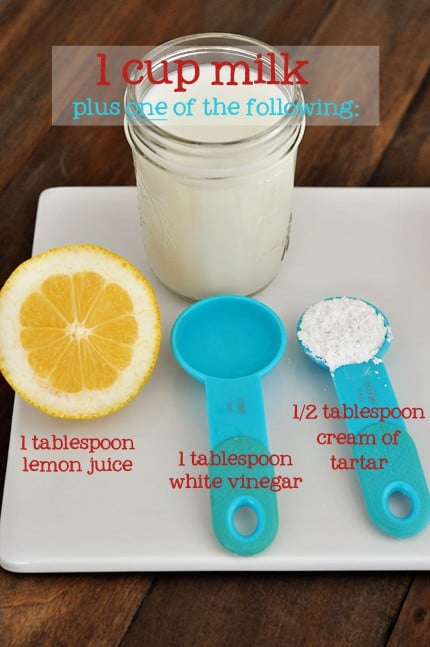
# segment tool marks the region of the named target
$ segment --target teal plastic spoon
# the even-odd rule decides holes
[[[277,364],[285,350],[287,338],[283,323],[270,308],[258,301],[246,297],[225,295],[205,299],[193,304],[180,315],[172,328],[171,343],[173,354],[184,370],[205,385],[209,426],[210,449],[222,458],[222,464],[209,466],[209,480],[221,486],[210,488],[213,530],[220,543],[229,551],[242,555],[251,555],[262,551],[273,541],[278,529],[277,495],[267,486],[274,475],[274,469],[263,457],[269,454],[263,400],[260,379]],[[253,456],[251,469],[237,458],[241,456]],[[240,525],[241,517],[239,511],[246,517],[247,512],[252,520],[245,523],[246,530]],[[248,476],[262,487],[249,487]]]
[[[416,534],[426,526],[430,519],[430,496],[422,466],[413,440],[409,434],[403,419],[388,415],[386,421],[369,423],[369,418],[350,418],[345,421],[349,432],[355,436],[357,444],[351,445],[355,466],[368,512],[374,524],[383,532],[398,538],[408,537]],[[381,358],[389,346],[391,339],[390,326],[384,314],[374,305],[363,301],[382,316],[386,329],[385,339],[375,356],[367,361],[338,366],[331,373],[338,398],[341,404],[351,408],[358,406],[360,410],[385,407],[388,411],[398,410],[398,403],[385,366]],[[308,357],[325,368],[328,366],[322,357],[318,357],[299,339],[305,311],[298,323],[297,330],[299,344]],[[393,511],[395,500],[399,494],[406,498],[408,510],[405,515]],[[334,297],[326,300],[338,299],[343,297]]]

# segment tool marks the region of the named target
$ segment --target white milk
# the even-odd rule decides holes
[[[136,90],[136,101],[150,102],[152,107],[164,100],[169,106],[167,121],[158,120],[153,122],[161,130],[142,145],[143,135],[137,145],[133,134],[134,124],[128,128],[128,137],[132,147],[137,182],[139,206],[145,246],[152,269],[163,283],[177,293],[196,299],[217,294],[252,294],[267,285],[277,275],[288,241],[297,146],[303,133],[303,124],[285,129],[278,115],[257,115],[255,106],[272,98],[282,102],[290,101],[277,85],[231,86],[210,86],[215,74],[209,65],[200,65],[200,79],[184,92],[173,92],[177,77],[172,73],[173,85],[153,85],[143,97]],[[209,98],[209,106],[213,109],[213,96],[227,104],[233,100],[240,104],[240,114],[216,117],[204,115],[203,100]],[[180,118],[172,115],[172,106],[179,101],[188,106],[189,99],[196,99],[191,108],[193,116]],[[247,102],[251,97],[256,99],[250,116],[246,116]],[[163,147],[163,133],[168,143]]]

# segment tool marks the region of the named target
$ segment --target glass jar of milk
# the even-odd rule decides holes
[[[280,53],[268,45],[246,37],[227,34],[198,34],[177,39],[153,49],[138,65],[125,94],[125,131],[132,150],[137,184],[139,209],[146,252],[153,271],[168,288],[184,296],[196,299],[218,294],[252,294],[269,284],[278,272],[289,241],[292,196],[297,148],[303,134],[305,118],[291,107],[303,101],[300,85],[282,85],[284,60]]]

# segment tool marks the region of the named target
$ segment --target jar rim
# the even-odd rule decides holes
[[[185,146],[190,150],[197,150],[203,146],[208,149],[215,151],[221,147],[224,151],[227,146],[232,150],[258,144],[278,135],[290,131],[289,139],[293,140],[292,149],[298,139],[298,133],[304,129],[305,121],[305,116],[297,113],[293,116],[283,115],[273,123],[250,135],[219,141],[205,141],[179,135],[163,128],[150,119],[140,122],[129,119],[125,110],[124,119],[124,127],[127,133],[128,129],[132,130],[139,139],[146,139],[145,134],[149,135],[150,138],[167,143]],[[230,40],[240,44],[243,48],[262,47],[278,56],[280,52],[273,46],[257,39],[243,35],[225,32],[201,32],[172,39],[154,47],[145,55],[155,57],[160,61],[166,53],[180,46],[187,46],[180,54],[201,50],[206,42],[206,50],[217,48],[227,49],[227,44],[210,44],[211,41],[226,41]],[[291,101],[303,100],[303,95],[299,84],[294,83],[288,86],[294,93]],[[127,86],[124,98],[124,103],[135,96],[136,85],[131,84]]]

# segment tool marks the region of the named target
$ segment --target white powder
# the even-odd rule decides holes
[[[342,297],[321,301],[311,306],[304,314],[297,334],[298,338],[316,359],[322,360],[331,372],[340,366],[367,361],[375,357],[387,337],[391,340],[391,332],[384,322],[383,316],[363,300],[347,297]]]

